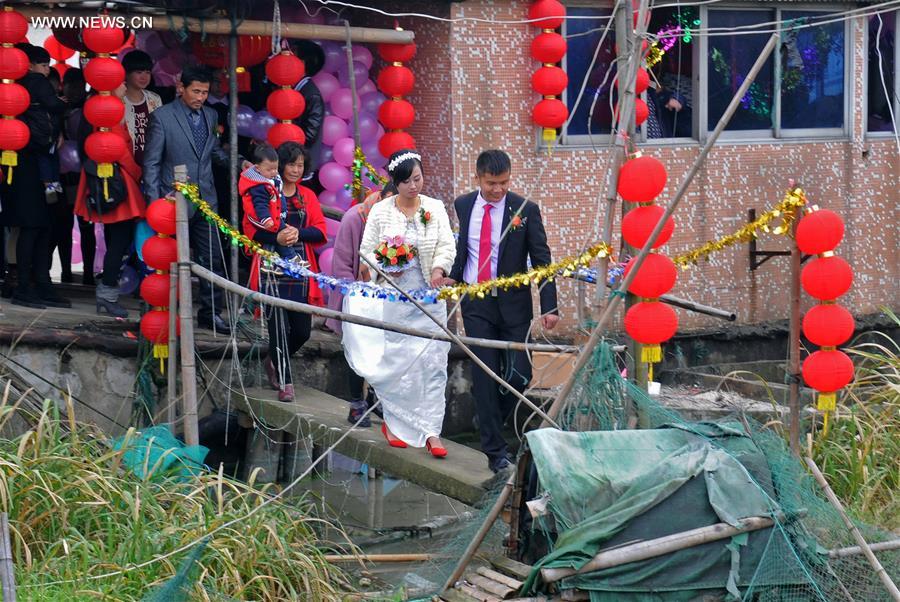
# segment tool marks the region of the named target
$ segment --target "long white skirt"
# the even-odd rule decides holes
[[[413,447],[423,447],[428,437],[440,435],[445,411],[445,392],[447,380],[447,366],[450,343],[406,335],[343,322],[343,344],[346,357],[352,369],[372,386],[381,402],[385,421],[391,432],[398,438]],[[349,313],[436,333],[444,332],[410,302],[392,302],[355,295],[344,297],[343,311]],[[442,302],[425,305],[429,312],[443,324],[447,322],[446,303]]]

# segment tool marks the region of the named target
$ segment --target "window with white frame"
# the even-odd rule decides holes
[[[849,104],[849,24],[840,11],[782,8],[744,3],[725,8],[671,6],[653,11],[648,30],[656,48],[663,51],[649,69],[652,85],[643,96],[651,115],[637,133],[638,140],[651,143],[682,142],[703,138],[713,129],[774,30],[780,33],[779,44],[745,95],[723,134],[725,138],[748,140],[795,138],[843,137],[847,131]],[[598,50],[598,45],[610,17],[610,9],[568,4],[568,15],[592,16],[596,19],[567,20],[564,29],[569,45],[565,66],[570,82],[564,98],[573,117],[563,136],[563,144],[580,145],[603,143],[593,137],[609,133],[612,120],[611,103],[616,102],[614,32],[612,25]],[[890,89],[895,90],[893,62]],[[896,40],[896,28],[891,28],[890,38]]]
[[[867,128],[869,133],[893,133],[895,129],[894,124],[900,117],[900,87],[897,76],[898,51],[898,36],[897,25],[899,12],[894,11],[875,14],[868,18],[868,74],[866,91],[867,95]]]

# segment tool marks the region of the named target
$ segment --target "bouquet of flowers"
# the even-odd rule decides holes
[[[382,269],[389,272],[398,272],[404,270],[417,254],[416,248],[406,242],[402,236],[388,236],[377,246],[374,253],[377,261],[381,264]]]

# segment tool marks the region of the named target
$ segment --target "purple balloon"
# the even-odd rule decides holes
[[[361,143],[370,140],[377,139],[379,125],[377,120],[373,115],[363,112],[359,116],[359,126]]]
[[[139,285],[139,278],[134,268],[129,265],[125,265],[122,269],[118,284],[119,284],[119,292],[123,295],[130,295],[136,291]]]
[[[322,44],[322,48],[325,55],[324,65],[322,71],[333,73],[336,72],[339,67],[342,63],[346,63],[346,56],[344,51],[341,46],[335,42],[325,41]]]
[[[333,161],[333,153],[332,148],[328,146],[322,145],[320,148],[319,162],[316,164],[321,165]]]
[[[255,113],[251,131],[252,138],[262,141],[266,140],[269,129],[277,123],[277,119],[265,110],[262,110]]]
[[[318,258],[319,271],[327,275],[333,275],[332,266],[332,262],[333,248],[329,248],[321,253]]]
[[[367,69],[371,69],[373,62],[373,56],[371,52],[367,47],[360,45],[354,45],[352,48],[352,57],[354,62],[359,62],[365,65]]]
[[[364,64],[354,61],[353,66],[355,81],[358,88],[368,79],[368,69]],[[347,63],[345,62],[337,69],[337,77],[342,86],[346,87],[350,87],[350,81]]]
[[[327,71],[321,71],[315,75],[312,79],[313,82],[319,90],[324,101],[328,102],[332,95],[336,91],[341,87],[336,77]]]
[[[61,173],[76,173],[80,171],[81,167],[81,161],[79,155],[77,142],[73,140],[68,140],[63,143],[59,150],[59,157]]]
[[[340,221],[329,218],[325,218],[326,226],[326,236],[332,241],[337,234],[340,226]]]
[[[352,175],[348,169],[335,162],[331,162],[323,165],[319,171],[319,178],[320,182],[325,189],[337,192],[344,186],[352,183]]]
[[[353,203],[352,193],[349,189],[342,188],[336,192],[336,207],[344,211],[348,210]]]
[[[143,36],[143,41],[140,36],[144,32],[138,32],[137,46],[145,51],[152,59],[157,60],[163,58],[168,54],[168,50],[164,42],[154,30]]]
[[[370,92],[360,96],[360,110],[373,115],[377,114],[380,106],[385,99],[385,98],[380,92]]]
[[[334,161],[345,167],[349,167],[353,164],[354,158],[355,143],[353,139],[348,137],[337,140],[333,147],[333,151]]]
[[[323,190],[318,196],[319,204],[329,207],[336,207],[336,192],[329,190]]]
[[[361,144],[361,148],[368,162],[377,168],[378,167],[382,167],[387,164],[387,159],[380,154],[378,147],[378,137],[367,140],[363,140]]]
[[[339,117],[332,115],[327,115],[323,121],[322,132],[322,143],[328,146],[332,146],[340,139],[349,136],[349,131],[347,123]]]
[[[239,105],[236,112],[237,130],[239,135],[245,137],[253,137],[253,126],[255,114],[252,108],[245,105]]]
[[[367,79],[360,87],[358,83],[358,94],[362,96],[363,95],[368,93],[377,92],[376,86],[371,79]]]
[[[353,115],[353,96],[351,91],[346,88],[341,88],[335,92],[331,98],[330,103],[331,110],[333,111],[334,115],[344,119],[350,119]]]

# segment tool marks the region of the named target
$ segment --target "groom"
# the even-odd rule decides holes
[[[511,163],[509,156],[500,149],[481,152],[476,163],[476,173],[479,189],[459,197],[453,202],[460,226],[456,258],[449,279],[454,282],[476,283],[527,271],[527,259],[534,267],[551,264],[551,255],[538,206],[509,190]],[[503,290],[495,289],[482,300],[469,296],[463,298],[461,306],[466,334],[472,337],[520,342],[525,342],[533,319],[532,290],[529,285]],[[512,460],[501,432],[503,425],[515,406],[516,398],[480,368],[473,365],[473,386],[483,452],[488,456],[489,466],[495,473],[511,468]],[[532,376],[530,364],[524,352],[511,352],[474,346],[476,356],[520,392],[524,391]],[[547,282],[540,288],[541,321],[545,331],[554,328],[559,321],[555,283]]]

